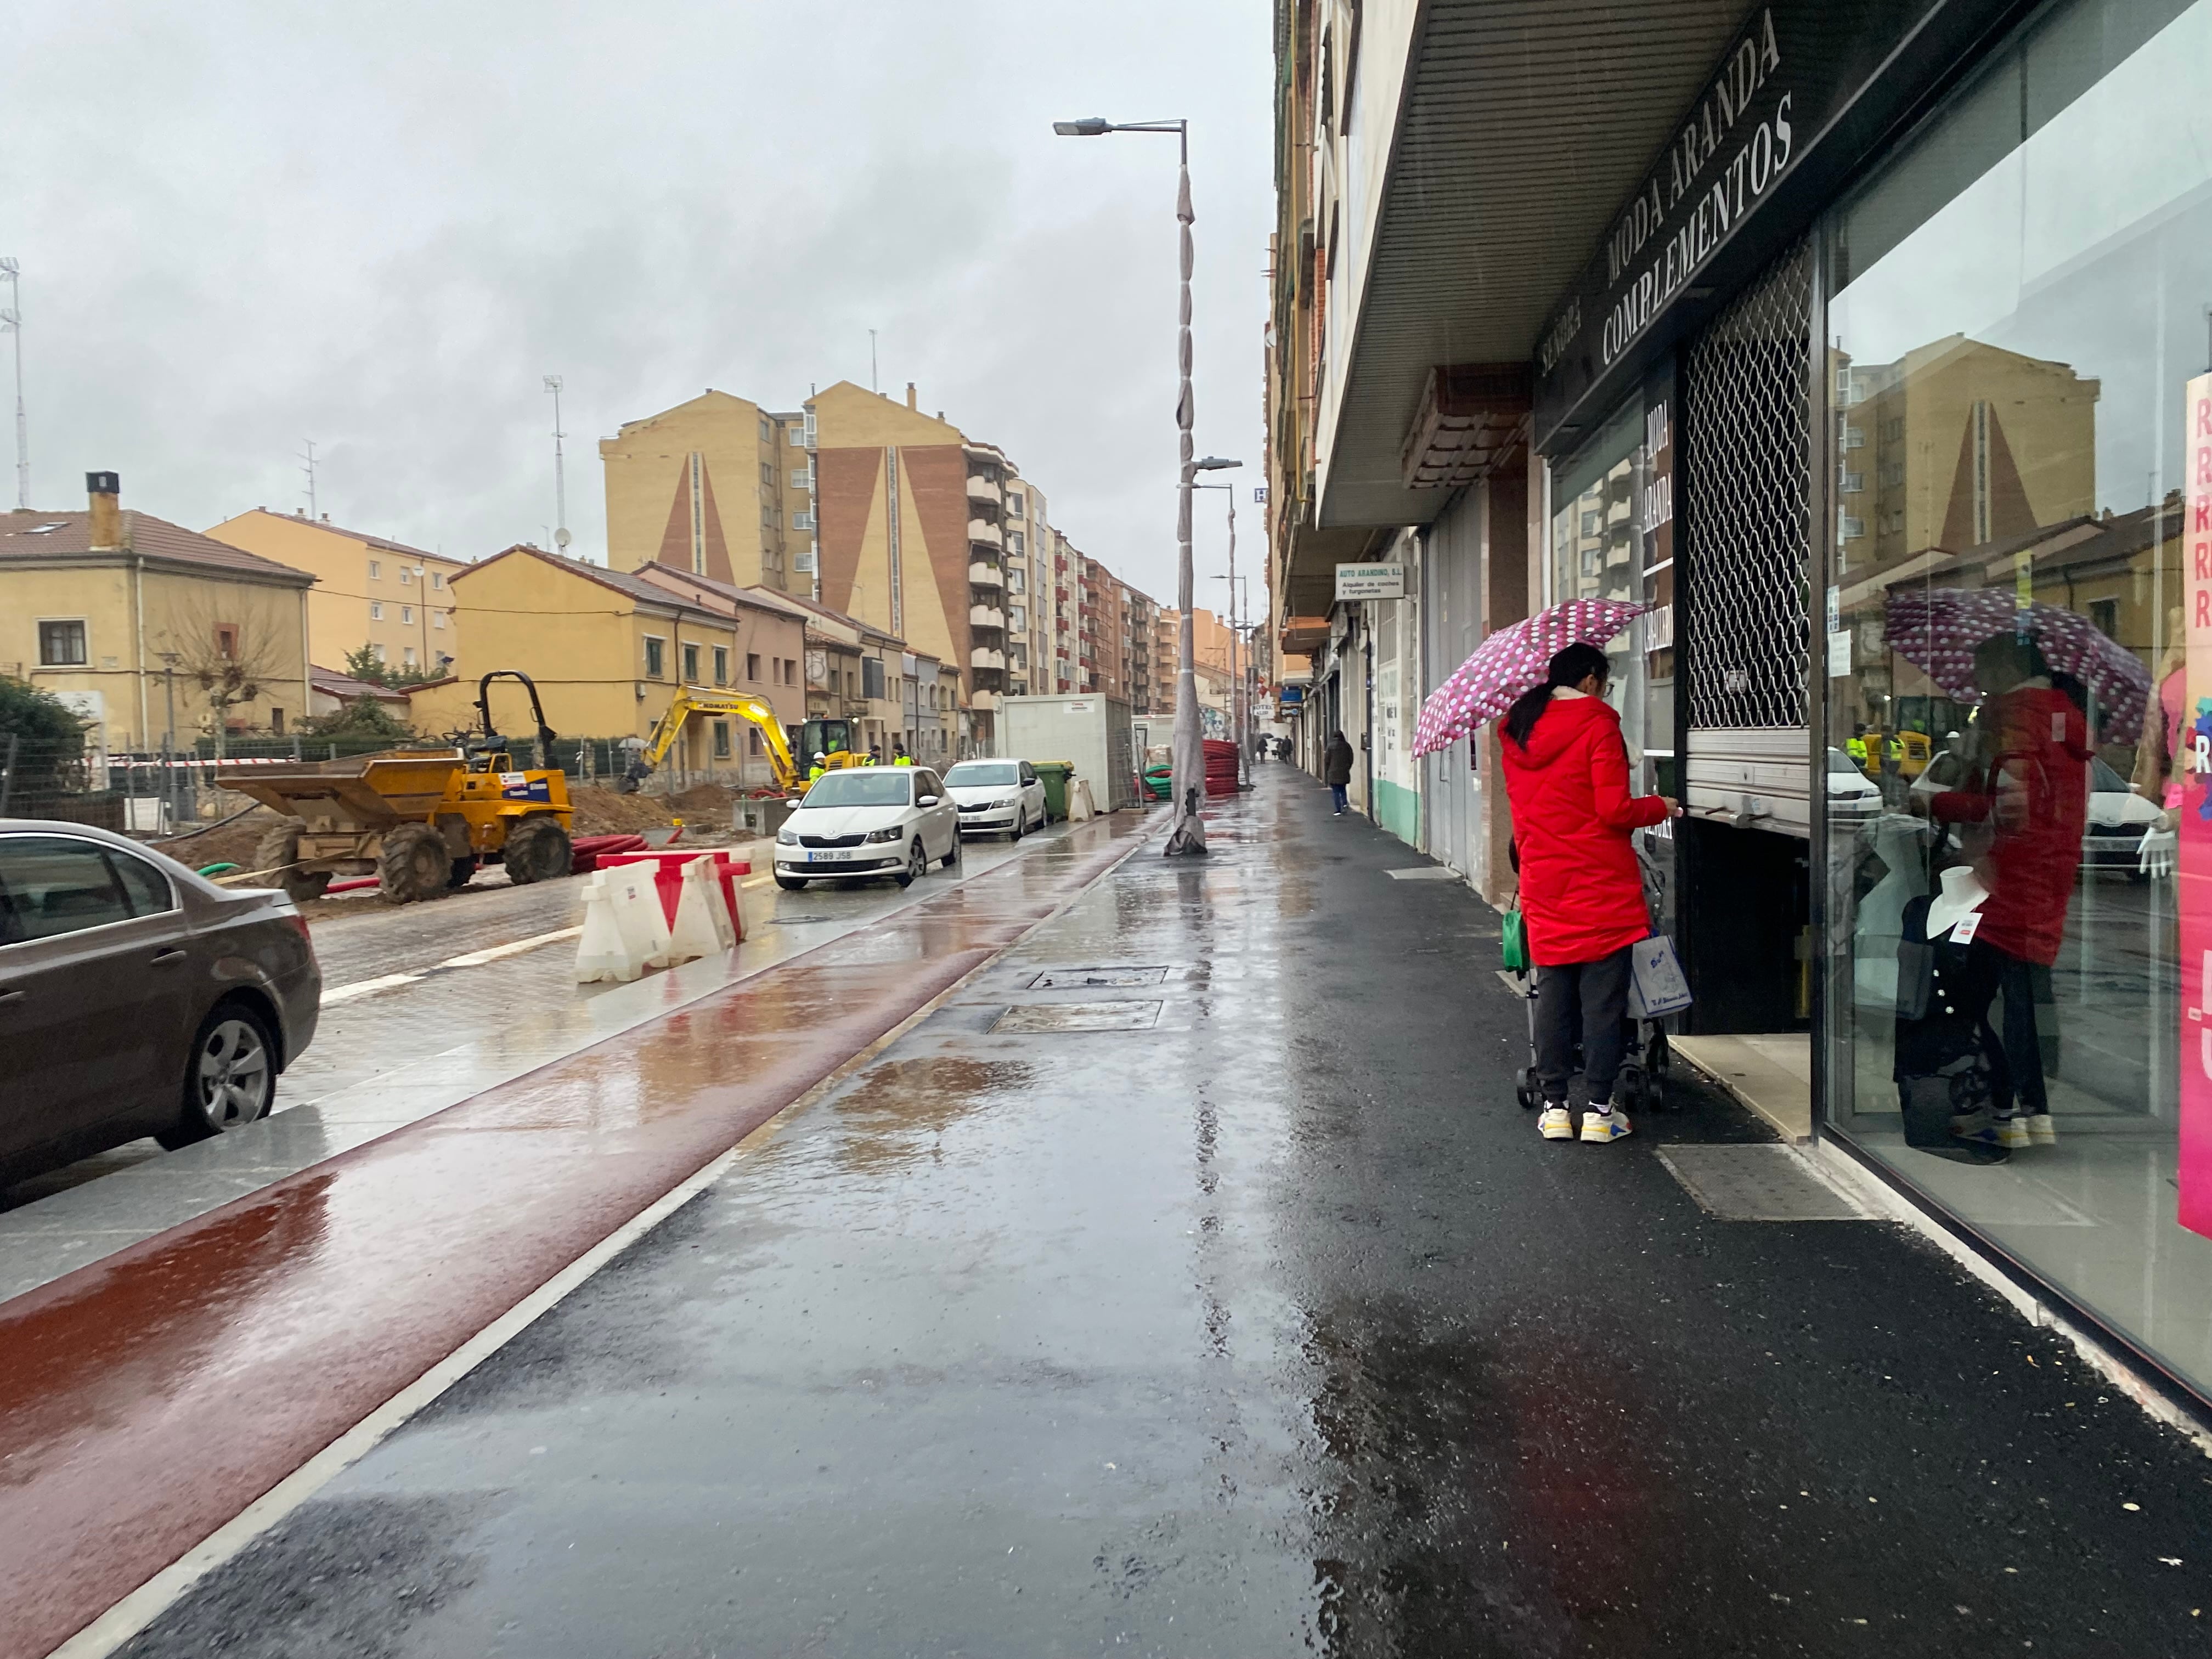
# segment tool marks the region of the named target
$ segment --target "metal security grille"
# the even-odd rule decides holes
[[[1689,723],[1692,728],[1804,727],[1808,720],[1808,592],[1812,483],[1811,248],[1808,240],[1784,256],[1721,313],[1690,348],[1683,365],[1681,531],[1685,534],[1686,637]]]

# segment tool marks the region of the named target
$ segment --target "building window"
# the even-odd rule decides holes
[[[1025,554],[1025,538],[1023,532],[1012,532],[1007,538],[1007,544],[1012,554],[1016,556],[1020,556]]]
[[[801,423],[793,422],[786,427],[787,438],[789,447],[801,448],[805,447],[805,428]]]
[[[401,585],[411,585],[413,575],[412,568],[403,562],[398,570],[398,575]]]
[[[769,463],[763,461],[759,465],[760,481],[763,485],[772,488],[774,482],[774,469]]]
[[[792,517],[792,527],[795,529],[811,531],[816,527],[816,516],[811,509],[794,509]]]
[[[808,468],[791,468],[789,474],[789,488],[797,490],[811,490],[811,472]]]
[[[373,580],[380,579],[381,570],[380,561],[372,559],[368,562],[368,578]]]
[[[283,735],[285,729],[285,711],[280,707],[271,706],[270,712],[271,729],[274,734]]]
[[[380,665],[386,660],[386,647],[380,642],[372,642],[369,648],[373,659]]]
[[[760,655],[755,653],[747,653],[745,657],[746,671],[746,679],[750,682],[757,682],[760,678]]]
[[[717,647],[713,649],[714,684],[719,686],[726,685],[729,682],[729,650],[726,647]]]
[[[765,751],[761,734],[757,728],[747,726],[748,754],[754,758],[759,758]]]
[[[2108,638],[2117,639],[2118,628],[2118,602],[2115,599],[2089,600],[2087,609],[2092,625]]]
[[[863,696],[871,699],[881,699],[886,696],[885,665],[881,658],[863,659],[861,665]]]
[[[382,602],[372,601],[369,606],[369,614],[371,621],[382,621],[384,614]]]
[[[412,624],[414,621],[414,611],[412,606],[402,605],[400,621],[405,624]]]
[[[403,665],[408,666],[414,666],[416,662],[416,651],[413,646],[403,647]]]
[[[717,759],[726,759],[731,757],[731,740],[729,723],[724,720],[713,722],[713,753]]]
[[[699,681],[700,647],[695,643],[684,643],[681,648],[684,682],[688,684],[696,684]]]
[[[442,590],[446,585],[446,580],[442,573],[432,572],[430,579],[434,590]]]
[[[82,619],[40,623],[38,628],[41,665],[52,666],[81,665],[87,662],[87,625]]]
[[[238,655],[240,631],[236,623],[216,623],[214,627],[215,642],[219,655],[226,660],[235,660]]]
[[[1024,517],[1024,499],[1022,494],[1012,491],[1006,495],[1006,508],[1008,518],[1019,519]]]
[[[758,421],[760,441],[764,444],[773,443],[773,427],[766,416],[763,415]]]
[[[431,616],[431,623],[434,629],[442,630],[447,627],[447,613],[443,611],[432,611]]]
[[[665,639],[654,636],[647,636],[643,642],[646,675],[657,680],[665,677]]]

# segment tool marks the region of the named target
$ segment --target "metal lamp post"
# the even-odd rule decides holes
[[[27,511],[30,508],[27,420],[23,394],[21,324],[20,301],[20,264],[16,258],[0,258],[0,276],[9,283],[11,305],[0,313],[0,331],[14,336],[15,404],[15,428],[19,509]]]
[[[1095,117],[1053,124],[1058,136],[1097,137],[1116,132],[1172,133],[1179,138],[1180,166],[1176,213],[1180,227],[1177,422],[1180,468],[1177,524],[1179,635],[1177,692],[1173,728],[1171,788],[1175,824],[1164,851],[1170,855],[1206,852],[1201,809],[1204,785],[1203,752],[1194,663],[1192,537],[1192,494],[1196,471],[1239,465],[1212,459],[1195,459],[1193,436],[1194,406],[1192,388],[1191,278],[1194,263],[1193,212],[1188,163],[1188,121],[1181,119],[1116,124]]]
[[[1239,669],[1237,583],[1235,563],[1236,541],[1236,486],[1228,484],[1196,486],[1228,491],[1228,574],[1215,580],[1224,580],[1230,584],[1229,619],[1231,639],[1230,682],[1231,685],[1230,736],[1238,747],[1240,770],[1249,745],[1249,720],[1244,705],[1243,678]],[[1221,466],[1241,466],[1241,462],[1215,462]]]

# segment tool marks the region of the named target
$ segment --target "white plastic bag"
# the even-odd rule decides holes
[[[1656,933],[1631,947],[1632,975],[1627,1012],[1632,1018],[1656,1018],[1680,1011],[1692,1004],[1692,994],[1669,938]]]

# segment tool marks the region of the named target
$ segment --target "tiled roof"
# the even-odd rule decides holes
[[[381,701],[407,702],[409,691],[362,680],[344,673],[310,665],[310,682],[315,690],[349,701],[368,696]]]
[[[530,544],[518,544],[468,567],[452,578],[455,584],[500,561],[516,556],[537,559],[558,569],[623,594],[636,601],[671,610],[693,610],[703,617],[715,614],[700,609],[670,590],[624,572],[554,554]]]
[[[317,580],[313,574],[227,544],[143,512],[125,509],[121,514],[124,550],[148,557],[229,569],[234,572],[307,586]],[[43,512],[16,510],[0,515],[0,564],[30,564],[65,558],[81,558],[91,551],[88,511]]]

